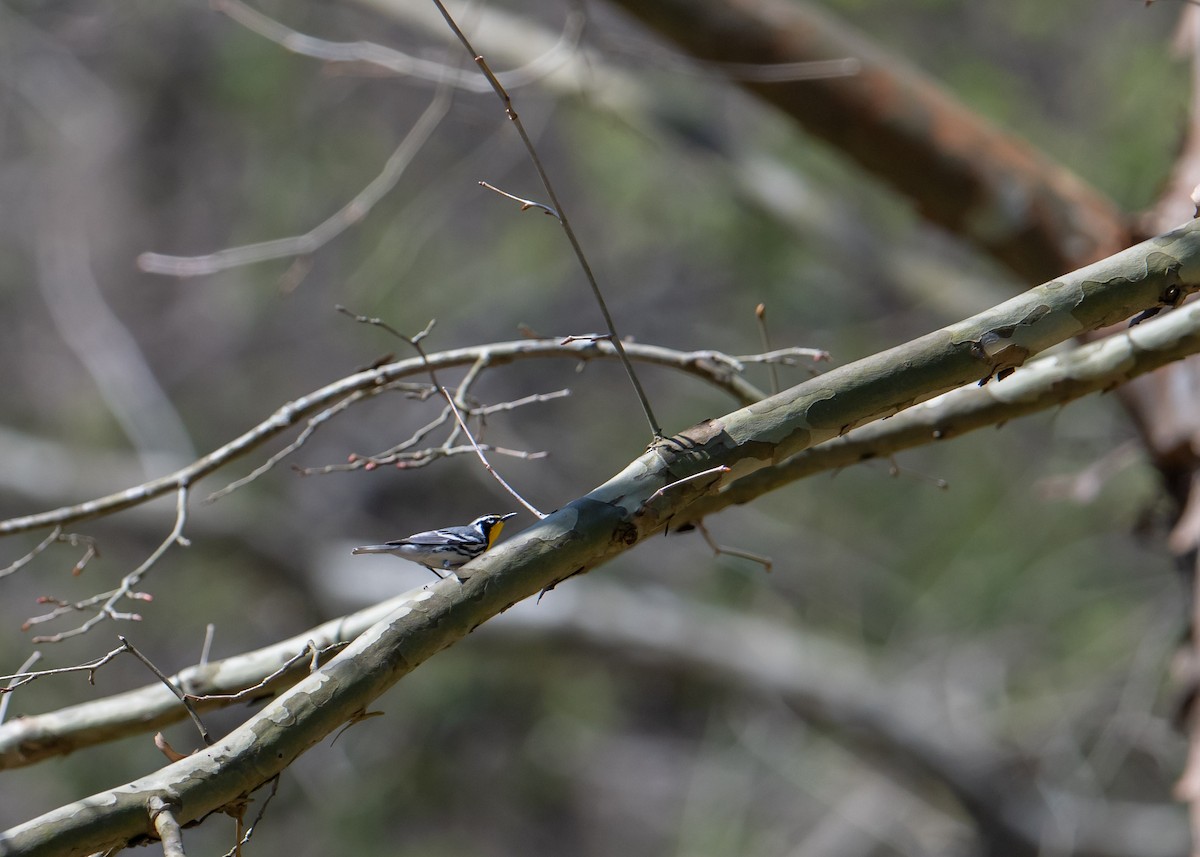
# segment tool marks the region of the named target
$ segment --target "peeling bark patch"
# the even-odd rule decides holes
[[[770,461],[770,444],[757,444],[764,447],[765,453],[754,448],[756,444],[741,443],[728,431],[725,422],[710,419],[697,424],[669,438],[657,442],[650,447],[661,459],[664,471],[658,476],[665,477],[667,483],[685,478],[718,462],[729,465],[736,465],[736,461],[748,457],[755,457]]]
[[[632,546],[638,541],[639,535],[638,529],[635,525],[628,521],[622,521],[617,525],[612,534],[612,543],[627,546]]]
[[[1182,264],[1175,256],[1156,251],[1147,255],[1146,260],[1147,273],[1154,271],[1161,271],[1158,277],[1164,281],[1164,293],[1168,291],[1181,292],[1182,279],[1180,275]],[[1166,296],[1160,296],[1160,302],[1166,302]]]
[[[1183,287],[1180,273],[1182,266],[1178,260],[1166,254],[1156,252],[1147,256],[1147,267],[1148,271],[1158,265],[1162,267],[1165,284],[1158,297],[1157,305],[1146,309],[1129,322],[1130,328],[1156,315],[1164,309],[1173,309],[1178,307],[1188,294],[1188,290]]]
[[[1040,304],[1028,313],[1025,317],[1015,324],[997,327],[982,334],[979,339],[970,343],[972,356],[986,363],[989,371],[978,383],[981,387],[994,377],[1001,381],[1023,364],[1032,352],[1028,346],[1022,343],[1023,333],[1040,320],[1050,315],[1052,311],[1048,305]]]
[[[725,433],[725,427],[723,421],[712,419],[707,419],[661,442],[671,446],[678,446],[683,449],[704,446]]]
[[[715,450],[731,450],[737,447],[737,442],[727,431],[723,421],[711,419],[707,419],[672,436],[656,442],[649,448],[658,454],[669,468],[674,461],[698,460],[711,458]]]
[[[583,497],[569,504],[563,511],[571,511],[576,514],[577,520],[592,521],[599,519],[606,522],[603,526],[610,527],[611,539],[614,543],[621,542],[624,532],[622,528],[632,526],[628,520],[629,511],[616,503],[605,502],[587,497]],[[573,527],[562,537],[553,541],[555,548],[563,547],[582,537]]]
[[[809,404],[804,413],[806,421],[810,427],[817,429],[833,430],[840,434],[845,418],[845,408],[835,398],[831,391],[830,394],[814,401]],[[793,436],[800,436],[801,432],[812,435],[809,429],[798,429]],[[809,445],[806,439],[805,446]]]

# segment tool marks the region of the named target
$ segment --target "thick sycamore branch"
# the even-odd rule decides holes
[[[1200,287],[1200,225],[1193,223],[1037,288],[970,319],[831,372],[779,394],[656,443],[617,476],[465,567],[462,582],[444,580],[418,593],[347,646],[342,653],[271,702],[260,713],[216,743],[147,777],[60,808],[0,835],[0,854],[84,855],[153,835],[148,807],[154,796],[169,800],[181,825],[205,817],[277,775],[313,744],[356,715],[419,664],[514,603],[606,561],[658,531],[700,497],[852,429],[962,385],[1003,374],[1037,352],[1084,332],[1115,323],[1151,308],[1175,304]]]
[[[775,466],[762,469],[692,503],[672,521],[672,528],[751,500],[798,479],[961,434],[1066,403],[1095,392],[1108,390],[1200,350],[1200,301],[1191,303],[1144,325],[1060,355],[1039,358],[1002,383],[964,387],[907,410],[890,419],[877,421],[804,451]],[[186,713],[173,694],[158,682],[135,690],[37,715],[28,715],[0,724],[0,769],[23,766],[103,742],[157,729],[182,719]],[[245,701],[229,696],[259,685],[258,697],[270,697],[301,679],[307,670],[307,661],[271,676],[311,642],[320,648],[347,642],[408,598],[404,596],[328,623],[261,650],[187,668],[171,678],[178,688],[202,698],[194,704],[201,711]]]

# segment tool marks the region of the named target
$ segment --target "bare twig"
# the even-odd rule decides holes
[[[763,566],[764,570],[769,573],[772,569],[774,563],[769,557],[742,549],[725,546],[718,544],[709,532],[702,520],[696,520],[693,524],[715,555],[726,555],[733,556],[751,561]]]
[[[158,796],[149,799],[148,808],[150,818],[161,841],[164,857],[185,857],[180,826],[174,815],[178,807]]]
[[[96,670],[128,651],[123,646],[111,651],[106,654],[87,663],[71,666],[31,672],[25,671],[30,664],[28,660],[25,666],[17,673],[0,677],[0,681],[9,681],[8,687],[0,688],[0,695],[7,695],[19,687],[45,677],[80,672],[88,673],[88,683],[93,685]]]
[[[248,827],[244,827],[243,817],[238,816],[238,838],[233,847],[222,857],[236,857],[241,854],[241,848],[248,843],[258,825],[264,816],[268,806],[278,791],[280,779],[278,775],[269,781],[271,788],[270,793],[264,798],[253,821]]]
[[[401,75],[449,85],[471,92],[487,92],[491,86],[474,74],[457,68],[415,57],[376,43],[360,41],[350,43],[329,41],[298,32],[237,0],[211,0],[214,10],[226,15],[248,29],[291,52],[327,62],[345,64],[367,64]],[[544,54],[515,69],[497,74],[507,87],[517,88],[540,80],[564,62],[577,48],[585,20],[584,13],[575,12],[568,15],[559,41]]]
[[[340,642],[319,648],[310,639],[305,647],[287,660],[278,669],[266,676],[259,682],[233,693],[196,695],[192,694],[183,694],[181,698],[192,701],[214,702],[212,701],[233,702],[255,698],[263,693],[269,685],[287,673],[297,664],[306,659],[310,661],[310,671],[315,670],[323,657],[341,650],[347,642]]]
[[[215,623],[207,623],[206,628],[205,635],[198,664],[202,667],[207,665],[211,651],[211,647],[215,636]]]
[[[491,465],[486,456],[483,448],[476,442],[457,407],[453,407],[453,412],[457,422],[467,437],[485,469],[522,505],[539,519],[543,519],[547,516],[530,503],[505,480],[497,470]],[[453,401],[443,387],[442,392],[453,406]]]
[[[539,519],[547,517],[526,500],[492,467],[484,451],[475,440],[464,420],[454,398],[444,386],[438,381],[433,364],[430,362],[421,342],[432,330],[436,320],[431,320],[422,331],[411,337],[406,336],[382,319],[363,316],[353,313],[344,307],[338,305],[337,310],[358,322],[379,327],[410,345],[420,356],[430,377],[431,383],[441,394],[446,401],[453,416],[487,471],[521,504]]]
[[[18,677],[22,675],[27,675],[27,672],[41,657],[40,651],[34,650],[27,658],[18,669],[17,674],[10,678],[8,686],[0,694],[0,725],[4,722],[9,704],[11,691],[17,686]]]
[[[765,314],[765,304],[759,303],[756,308],[755,315],[759,330],[764,353],[770,353],[772,349]],[[774,395],[780,391],[779,379],[777,368],[773,362],[768,362],[771,384],[771,391]]]
[[[480,180],[479,185],[509,199],[519,203],[522,211],[534,208],[541,210],[544,213],[560,220],[561,218],[557,211],[543,203],[517,196],[501,189],[485,181]]]
[[[450,103],[450,90],[441,87],[432,101],[394,151],[379,174],[370,183],[335,214],[302,235],[225,249],[206,255],[185,257],[143,252],[138,258],[138,266],[142,271],[179,277],[190,277],[207,275],[231,268],[281,258],[307,255],[315,252],[351,226],[365,218],[376,204],[392,189],[448,111]]]
[[[170,677],[179,688],[186,688],[198,710],[225,707],[244,700],[257,700],[277,694],[310,672],[325,659],[325,654],[340,651],[348,642],[395,609],[408,604],[425,590],[415,590],[326,622],[294,636],[254,651],[188,667]],[[41,714],[33,714],[0,726],[0,770],[30,765],[48,757],[62,755],[95,744],[158,729],[187,716],[175,696],[157,681],[142,687]],[[33,677],[98,668],[100,661],[85,666],[33,675]],[[107,655],[108,661],[126,652],[122,647]]]
[[[51,544],[57,541],[63,528],[59,525],[54,527],[50,534],[43,539],[40,543],[24,555],[0,570],[0,579],[16,572],[33,560]]]
[[[262,464],[246,475],[228,484],[224,487],[210,494],[204,502],[211,503],[252,482],[272,469],[282,460],[303,446],[322,424],[364,398],[372,395],[377,391],[357,390],[352,392],[340,401],[309,419],[305,427],[292,442],[271,456]]]
[[[351,459],[345,463],[330,464],[312,467],[294,467],[295,472],[302,476],[315,476],[359,470],[373,470],[381,466],[391,466],[403,470],[423,468],[443,459],[480,452],[494,453],[523,460],[537,460],[548,457],[549,453],[545,451],[532,452],[499,447],[489,444],[476,444],[448,447],[442,446],[426,448],[409,452],[380,454],[371,456],[351,454]]]
[[[586,256],[534,145],[513,105],[511,98],[482,55],[477,52],[441,0],[432,0],[454,34],[473,59],[502,103],[506,114],[519,134],[551,204],[548,208],[552,209],[568,240],[591,289],[611,337],[611,341],[634,388],[655,438],[661,438],[663,433],[630,360],[625,351],[608,307]]]
[[[129,652],[140,661],[179,699],[198,730],[205,744],[211,746],[213,742],[211,735],[200,719],[187,695],[178,687],[145,656],[122,635],[118,635],[118,638]]]
[[[715,477],[709,488],[715,486],[724,474],[730,472],[731,468],[725,465],[715,467],[699,472],[675,481],[663,486],[658,489],[646,499],[645,504],[649,504],[655,500],[663,496],[668,492],[682,485],[710,476]]]
[[[495,413],[509,411],[529,404],[542,403],[561,398],[569,397],[571,394],[569,389],[562,389],[548,393],[534,394],[524,397],[491,405],[475,407],[467,411],[468,416],[485,416]]]
[[[150,555],[135,569],[123,577],[117,588],[80,601],[71,603],[45,599],[58,605],[55,609],[46,614],[28,619],[23,625],[24,629],[50,621],[68,613],[82,611],[100,605],[97,611],[88,619],[76,628],[51,635],[33,637],[33,643],[56,642],[86,633],[106,619],[133,621],[138,621],[142,618],[135,613],[117,611],[115,605],[123,598],[146,601],[152,597],[134,590],[146,573],[153,567],[172,545],[188,546],[190,542],[182,535],[187,518],[187,502],[189,491],[187,483],[177,487],[176,516],[175,523],[170,533]]]
[[[347,462],[316,467],[294,467],[296,472],[304,476],[359,470],[372,470],[382,466],[394,466],[403,469],[424,467],[444,458],[474,451],[476,446],[484,451],[527,460],[536,460],[548,456],[546,451],[532,452],[479,443],[466,447],[453,445],[463,431],[456,421],[444,441],[439,446],[413,449],[432,432],[450,421],[452,409],[448,404],[434,419],[419,428],[403,441],[386,450],[368,455],[351,452]],[[569,390],[561,390],[543,394],[533,394],[519,399],[487,406],[471,405],[466,402],[466,390],[487,362],[481,359],[475,363],[460,383],[454,397],[454,407],[465,413],[466,417],[485,417],[493,413],[511,410],[525,405],[544,402],[570,395]]]
[[[819,362],[831,360],[829,352],[824,350],[801,347],[790,347],[753,355],[743,355],[732,358],[741,363],[760,363],[790,366],[800,365],[801,359],[806,359],[812,362]]]

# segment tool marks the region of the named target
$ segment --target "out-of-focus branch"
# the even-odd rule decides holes
[[[1052,852],[1114,857],[1181,854],[1188,835],[1179,815],[1156,805],[1076,797],[1039,778],[1037,767],[1004,748],[982,730],[964,732],[962,721],[951,722],[931,699],[946,698],[947,688],[921,689],[864,664],[860,653],[825,639],[764,621],[679,601],[666,592],[649,597],[608,586],[576,587],[532,609],[521,609],[482,630],[487,635],[528,637],[545,644],[547,638],[578,644],[608,656],[616,653],[675,672],[688,671],[773,698],[780,697],[805,719],[824,728],[847,745],[908,777],[914,770],[941,783],[962,803],[992,853],[1014,857]]]
[[[57,642],[86,633],[103,621],[137,621],[141,618],[138,614],[116,609],[123,600],[150,600],[146,595],[136,590],[145,576],[171,547],[176,545],[186,547],[191,543],[183,534],[187,519],[189,488],[185,482],[176,488],[176,518],[171,531],[153,552],[137,567],[122,577],[116,588],[75,602],[65,602],[54,598],[55,607],[47,613],[25,620],[24,629],[46,623],[65,615],[91,612],[90,616],[80,624],[68,630],[34,637],[33,643]]]
[[[403,77],[420,79],[440,84],[446,83],[463,90],[475,92],[491,91],[491,85],[475,72],[409,55],[383,45],[362,41],[350,43],[325,40],[296,31],[237,0],[212,0],[213,8],[235,20],[248,29],[292,52],[330,63],[367,65],[387,70]],[[499,72],[495,75],[507,89],[511,89],[537,82],[567,59],[577,49],[584,23],[584,13],[576,11],[569,15],[558,41],[539,56],[530,59],[520,68]]]
[[[211,274],[231,268],[275,259],[309,255],[327,244],[351,226],[363,220],[375,206],[396,184],[449,110],[451,94],[447,88],[439,91],[390,156],[379,174],[336,213],[303,234],[242,246],[227,248],[201,256],[174,256],[149,252],[139,255],[138,264],[142,271],[179,277],[191,277]]]
[[[1062,167],[980,117],[932,81],[844,25],[807,4],[777,0],[616,0],[617,4],[698,59],[706,62],[767,64],[854,58],[861,64],[857,75],[793,82],[765,82],[741,79],[737,82],[909,197],[927,219],[972,240],[1031,282],[1041,281],[1115,252],[1132,242],[1130,231],[1113,203]]]
[[[519,608],[482,633],[508,639],[553,640],[661,665],[665,670],[697,673],[754,693],[783,698],[803,718],[817,724],[855,750],[909,777],[914,772],[939,782],[960,800],[988,844],[1005,843],[1009,857],[1035,854],[1070,844],[1077,855],[1166,857],[1177,853],[1187,834],[1178,815],[1155,806],[1075,796],[1043,780],[1039,772],[980,730],[964,732],[964,723],[948,726],[945,711],[914,702],[940,696],[868,666],[859,652],[802,631],[694,605],[684,605],[668,593],[633,593],[613,587],[571,587],[535,607]],[[243,683],[306,645],[301,639],[349,638],[383,618],[366,636],[378,641],[361,649],[358,641],[337,670],[332,663],[296,691],[314,695],[325,685],[343,686],[364,680],[353,664],[375,660],[374,646],[383,645],[384,626],[408,623],[436,623],[447,602],[469,597],[454,583],[414,591],[265,650],[209,665],[217,671],[239,671]],[[163,771],[118,790],[59,810],[57,818],[101,800],[126,801],[125,790],[190,789],[190,770],[212,762],[182,760],[180,769]],[[255,742],[236,738],[261,732],[263,741],[278,741],[282,734],[268,726],[285,709],[280,699],[211,750],[249,756]],[[129,733],[150,727],[138,721],[144,710],[126,706],[152,694],[171,696],[158,684],[76,707],[80,710],[122,712]],[[317,703],[299,697],[286,710],[300,713],[300,722],[287,721],[289,728],[307,729]],[[306,674],[307,662],[261,695],[269,697]],[[21,831],[34,832],[33,822],[12,832],[14,844],[28,844]],[[392,670],[407,671],[404,656],[386,660]],[[227,699],[199,699],[197,707],[229,703]],[[208,785],[221,788],[221,774]],[[199,811],[184,799],[190,814]],[[176,702],[169,712],[183,711]]]

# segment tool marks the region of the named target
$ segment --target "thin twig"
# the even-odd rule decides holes
[[[61,534],[58,539],[74,546],[82,544],[86,546],[85,552],[75,564],[70,572],[74,577],[81,574],[90,560],[100,555],[97,538],[81,534],[72,533],[70,534]]]
[[[530,503],[510,485],[490,463],[480,445],[476,442],[458,409],[454,407],[453,412],[457,422],[467,437],[485,469],[523,506],[540,520],[548,516]],[[448,393],[443,388],[443,392],[449,402],[453,403]]]
[[[472,409],[467,397],[471,388],[489,364],[486,355],[481,355],[469,369],[460,382],[454,396],[453,406],[461,411],[466,411]],[[443,443],[443,448],[451,448],[457,440],[460,433],[457,421]],[[481,427],[484,422],[481,417],[480,421]],[[448,408],[444,415],[449,415]]]
[[[271,790],[261,804],[253,822],[243,833],[239,830],[239,836],[233,847],[222,857],[238,857],[241,853],[241,848],[248,843],[258,825],[262,819],[268,806],[278,791],[281,776],[277,775],[268,782],[271,786]],[[243,820],[239,817],[238,821],[240,829]]]
[[[756,308],[755,315],[757,321],[764,353],[770,353],[772,349],[765,316],[765,304],[759,303]],[[769,362],[768,366],[771,383],[771,390],[773,394],[780,393],[780,388],[778,372],[774,362]]]
[[[14,573],[29,563],[47,548],[50,544],[54,543],[62,532],[62,528],[59,524],[35,547],[23,556],[4,568],[0,570],[0,579]]]
[[[761,363],[794,366],[800,364],[800,358],[805,358],[814,362],[829,361],[831,356],[826,350],[801,347],[790,347],[767,352],[762,354],[736,356],[736,360],[743,363]]]
[[[742,558],[762,565],[767,573],[771,572],[774,562],[767,556],[742,549],[725,546],[718,544],[708,531],[702,520],[697,520],[692,523],[716,555],[727,555]]]
[[[206,628],[205,635],[200,656],[198,663],[201,668],[207,666],[211,651],[211,647],[215,636],[215,623],[207,623]]]
[[[405,170],[447,113],[450,105],[450,90],[442,86],[429,105],[387,160],[382,170],[370,183],[335,214],[302,235],[224,249],[205,255],[183,257],[146,252],[137,257],[138,267],[145,272],[181,277],[190,277],[207,275],[231,268],[282,258],[308,255],[315,252],[351,226],[364,219],[378,202],[396,185]]]
[[[511,98],[482,55],[477,52],[441,0],[433,0],[445,21],[479,68],[500,100],[508,117],[517,131],[546,192],[557,220],[562,228],[591,289],[611,337],[611,341],[634,388],[655,438],[662,438],[663,432],[654,414],[647,396],[625,351],[612,317],[593,271],[533,143],[513,105]]]
[[[5,720],[10,699],[10,692],[16,688],[17,676],[24,674],[42,657],[40,651],[34,650],[18,669],[17,674],[10,679],[8,685],[0,695],[0,725]]]
[[[231,482],[224,487],[212,493],[205,499],[205,503],[212,503],[254,481],[271,470],[277,464],[303,446],[322,424],[367,396],[373,395],[375,391],[358,390],[351,393],[341,400],[308,420],[305,427],[292,442],[268,458],[265,462],[245,476]]]
[[[202,740],[210,747],[213,743],[213,739],[199,717],[187,695],[178,687],[163,673],[124,636],[118,635],[119,639],[129,652],[146,666],[180,701],[200,733]]]
[[[489,462],[483,450],[473,437],[453,397],[437,378],[436,372],[421,343],[424,338],[428,336],[436,322],[432,319],[422,331],[411,337],[406,336],[382,319],[363,316],[352,312],[341,306],[336,306],[337,310],[358,322],[381,328],[410,345],[418,354],[424,363],[432,384],[441,394],[447,403],[456,421],[470,442],[472,447],[485,468],[503,488],[540,520],[547,516],[531,504],[512,487]]]
[[[547,393],[534,394],[518,399],[503,402],[491,405],[475,407],[468,411],[468,416],[485,416],[495,413],[509,411],[529,404],[542,403],[556,399],[570,397],[571,391],[565,388]]]
[[[523,460],[539,460],[549,456],[548,451],[534,451],[516,450],[484,443],[449,447],[441,446],[383,456],[365,456],[353,454],[348,462],[309,467],[294,466],[294,471],[301,476],[318,476],[360,470],[372,471],[382,466],[392,466],[400,470],[419,469],[444,459],[477,452],[494,453]]]
[[[75,603],[57,602],[58,606],[49,613],[26,620],[23,629],[47,622],[71,612],[82,611],[99,604],[101,605],[95,614],[78,627],[51,635],[33,637],[33,643],[53,643],[86,633],[101,622],[108,619],[140,622],[141,616],[135,613],[117,611],[114,606],[122,598],[149,601],[152,597],[134,590],[144,576],[158,561],[172,545],[188,546],[191,542],[182,535],[187,519],[188,484],[177,487],[176,516],[175,523],[170,533],[150,555],[135,569],[123,577],[117,588]]]
[[[478,184],[483,187],[520,204],[523,211],[532,208],[536,208],[540,210],[544,213],[561,221],[561,217],[557,211],[543,203],[514,195],[499,188],[485,181],[480,180]]]
[[[179,824],[174,815],[179,807],[158,796],[153,796],[148,803],[148,809],[151,821],[161,841],[164,857],[186,857],[183,847],[181,829]]]
[[[315,670],[323,656],[340,650],[348,643],[340,642],[318,649],[313,642],[309,641],[306,646],[290,658],[280,667],[257,683],[234,693],[222,694],[183,694],[188,701],[202,701],[206,702],[217,701],[236,702],[247,698],[252,699],[257,697],[274,681],[288,672],[303,660],[310,659],[310,671]]]
[[[471,92],[487,92],[491,86],[473,73],[403,53],[392,48],[366,41],[348,42],[334,42],[301,33],[247,6],[239,0],[211,0],[211,6],[253,32],[293,53],[332,63],[348,64],[355,63],[371,65],[397,74],[450,85]],[[511,89],[536,82],[554,71],[577,49],[586,16],[581,13],[573,13],[567,16],[559,42],[545,53],[520,67],[497,75]]]
[[[730,472],[731,467],[724,465],[719,466],[704,470],[667,484],[661,487],[648,497],[643,505],[647,505],[662,496],[668,491],[706,476],[716,476],[712,484],[705,489],[706,490],[718,484],[723,474]]]
[[[0,680],[9,682],[8,686],[0,689],[0,695],[5,695],[24,685],[44,677],[79,672],[88,672],[88,684],[94,684],[95,672],[101,667],[128,651],[123,645],[92,661],[78,665],[31,672],[23,671],[27,668],[22,666],[22,671],[11,675],[0,676]]]

